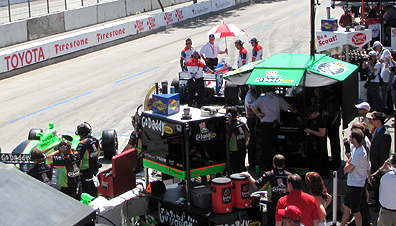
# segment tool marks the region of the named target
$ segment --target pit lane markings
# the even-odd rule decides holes
[[[133,75],[117,81],[113,83],[116,84],[122,82],[129,79],[137,76],[144,73],[154,70],[160,68],[157,66],[155,67],[154,67],[145,71],[137,73],[138,74]]]
[[[57,106],[68,102],[76,99],[87,95],[93,93],[93,91],[88,92],[75,97],[69,99],[58,103],[42,109],[32,113],[26,115],[16,119],[9,122],[7,123],[12,123],[20,120],[25,118],[36,114],[49,109]],[[115,84],[121,82],[139,75],[156,69],[159,68],[158,66],[136,74],[120,80],[113,83]]]
[[[24,116],[17,119],[13,120],[7,123],[12,123],[20,120],[32,115],[39,113],[43,111],[65,103],[76,99],[87,95],[91,93],[93,93],[93,91],[91,91],[86,93],[85,93],[75,97],[69,99],[58,103],[42,109],[37,111]]]

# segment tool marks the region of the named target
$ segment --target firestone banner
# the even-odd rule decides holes
[[[345,32],[337,31],[332,32],[330,31],[316,31],[316,46],[317,52],[319,52],[340,46],[348,44],[353,46],[360,47],[366,44],[371,41],[372,37],[370,29],[364,29],[366,30],[358,31]]]

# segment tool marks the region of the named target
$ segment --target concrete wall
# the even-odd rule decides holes
[[[76,9],[72,10],[65,11],[64,14],[65,30],[68,31],[75,29],[84,27],[96,24],[98,23],[97,16],[97,9],[96,5],[91,5],[93,6],[89,6]]]
[[[127,16],[136,14],[136,12],[142,12],[140,13],[146,12],[151,10],[151,1],[153,0],[126,0],[126,12]]]
[[[28,40],[33,40],[44,37],[59,33],[65,32],[64,17],[64,12],[60,12],[62,13],[51,14],[44,16],[33,18],[27,20]]]
[[[98,23],[104,22],[124,17],[126,16],[126,13],[125,0],[118,0],[120,1],[116,1],[99,4],[97,6],[97,15]]]
[[[12,45],[16,43],[19,43],[24,42],[28,40],[27,27],[27,22],[26,20],[24,21],[19,21],[5,24],[1,26],[0,27],[0,32],[1,36],[0,41],[0,47],[3,46],[7,46]]]

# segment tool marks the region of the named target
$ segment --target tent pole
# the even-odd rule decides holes
[[[315,5],[314,0],[311,0],[311,6],[310,4],[311,10],[310,9],[311,13],[311,41],[310,50],[311,58],[313,59],[315,52]]]

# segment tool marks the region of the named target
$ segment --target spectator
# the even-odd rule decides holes
[[[375,9],[371,9],[368,15],[368,17],[365,23],[366,28],[370,29],[372,32],[372,34],[371,47],[375,41],[379,41],[380,34],[381,28],[381,22],[377,15],[375,11]]]
[[[347,184],[348,188],[344,205],[344,210],[342,219],[341,226],[344,226],[349,218],[350,214],[353,213],[355,220],[357,226],[362,226],[362,217],[360,211],[361,197],[364,190],[365,181],[367,176],[368,163],[367,156],[367,152],[361,144],[364,138],[364,133],[360,130],[353,129],[351,134],[350,141],[353,145],[355,149],[352,149],[351,154],[344,168],[345,173],[348,173]]]
[[[329,169],[329,163],[327,149],[326,124],[325,120],[319,112],[317,108],[313,106],[311,106],[306,109],[308,116],[310,120],[309,122],[309,126],[303,131],[307,133],[308,138],[307,142],[308,148],[307,147],[308,152],[307,154],[309,167],[309,171],[313,171],[317,172],[323,176],[328,176],[330,172]]]
[[[192,40],[189,38],[187,38],[185,42],[186,46],[185,47],[181,52],[180,64],[182,72],[183,71],[185,71],[185,68],[186,62],[192,59],[192,54],[195,50],[192,46]]]
[[[328,193],[323,181],[321,177],[318,173],[314,172],[308,172],[305,177],[305,182],[309,193],[314,196],[315,199],[318,207],[319,215],[319,226],[326,226],[326,218],[327,214],[326,209],[328,207],[332,200],[332,196]]]
[[[248,156],[249,170],[255,170],[256,160],[256,124],[257,124],[256,120],[256,116],[251,108],[251,104],[257,99],[256,89],[255,87],[250,85],[249,87],[249,91],[247,93],[245,97],[245,109],[247,121],[247,125],[251,133],[248,148]]]
[[[263,47],[257,43],[259,42],[256,38],[252,38],[249,42],[249,44],[250,42],[253,48],[252,53],[252,62],[262,60],[263,52]]]
[[[282,217],[282,222],[284,226],[301,226],[301,218],[302,214],[299,208],[293,205],[290,205],[285,208],[286,209],[281,209],[280,208],[279,213]]]
[[[246,147],[245,143],[249,140],[249,131],[245,124],[237,118],[237,108],[234,106],[230,106],[232,107],[227,108],[227,112],[228,116],[230,133],[230,140],[229,142],[230,152],[231,170],[235,173],[239,173],[245,171],[245,167]]]
[[[346,8],[344,8],[344,14],[342,14],[339,20],[339,25],[342,27],[351,26],[355,19],[353,14],[351,13],[350,9]]]
[[[214,34],[210,34],[209,37],[209,42],[203,45],[199,52],[199,53],[204,61],[205,61],[206,65],[207,66],[212,70],[216,69],[215,68],[218,64],[218,54],[221,54],[228,53],[228,49],[226,48],[223,52],[220,48],[214,41],[215,41],[215,37]]]
[[[97,186],[99,186],[97,176],[100,164],[99,161],[99,157],[101,149],[100,150],[99,140],[91,136],[92,129],[89,123],[85,122],[78,125],[77,128],[76,134],[80,136],[80,142],[77,147],[77,151],[81,159],[80,168],[80,174],[82,185],[82,192],[90,194],[93,198],[98,196]],[[98,183],[95,185],[95,181]]]
[[[372,110],[381,111],[382,111],[381,99],[380,92],[380,78],[379,73],[381,69],[381,63],[377,60],[377,56],[375,51],[370,51],[368,55],[369,55],[369,59],[364,62],[362,66],[362,70],[368,68],[369,70],[368,77],[367,96],[367,100]]]
[[[390,45],[391,37],[391,28],[396,26],[396,8],[394,8],[392,4],[388,4],[386,5],[385,6],[385,12],[383,16],[384,29],[385,33],[385,43],[388,45]]]
[[[369,120],[366,116],[368,112],[369,113],[371,109],[370,104],[366,102],[363,102],[354,106],[357,108],[358,112],[359,115],[362,116],[361,122],[365,124],[366,130],[364,130],[366,136],[371,140],[372,134],[373,132],[374,134],[374,127],[370,122],[369,124]]]
[[[382,64],[381,67],[380,71],[379,76],[382,82],[381,87],[381,105],[383,109],[387,109],[387,102],[388,92],[390,88],[391,81],[393,81],[394,76],[393,72],[391,73],[389,71],[389,66],[394,67],[393,63],[390,61],[390,57],[392,56],[391,52],[387,49],[383,47],[382,43],[378,41],[375,41],[373,45],[373,49],[377,52],[377,56],[379,57],[378,61]]]
[[[386,117],[384,113],[374,111],[373,113],[369,113],[365,116],[369,118],[369,122],[376,128],[375,132],[371,141],[371,149],[370,153],[371,169],[371,173],[376,172],[384,163],[389,157],[390,153],[391,140],[391,136],[388,130],[384,124]],[[371,203],[370,206],[379,206],[379,188],[374,186],[374,203]]]
[[[362,225],[365,226],[369,226],[371,218],[368,203],[369,199],[368,201],[369,194],[367,190],[367,181],[364,186],[364,189],[361,196],[360,207],[360,211],[362,218]],[[367,175],[370,175],[370,166],[369,155],[370,151],[371,143],[367,136],[365,136],[361,144],[362,144],[367,153],[367,158],[368,164]],[[344,138],[344,143],[346,151],[345,155],[349,158],[350,158],[351,153],[349,151],[354,149],[354,146],[346,139],[348,138]],[[366,129],[367,131],[365,124],[364,124],[360,122],[357,122],[352,124],[351,130],[353,130],[357,129],[362,131],[363,133]],[[351,221],[350,225],[355,225],[355,221]]]
[[[58,147],[58,151],[53,152],[47,155],[48,161],[53,163],[51,165],[56,168],[60,168],[59,181],[61,187],[61,192],[62,192],[77,200],[80,200],[81,192],[80,169],[80,158],[78,153],[74,153],[73,149],[71,149],[71,144],[67,141],[64,140],[59,143]]]
[[[282,226],[282,218],[278,210],[283,209],[290,205],[294,205],[298,207],[302,212],[301,219],[301,223],[306,226],[313,226],[311,225],[317,226],[319,222],[319,217],[317,205],[314,197],[306,193],[301,190],[302,180],[300,176],[296,174],[288,175],[287,182],[287,187],[290,193],[287,195],[280,198],[277,204],[276,211],[276,226]]]
[[[271,170],[272,163],[271,161],[275,149],[278,145],[278,135],[280,127],[280,110],[289,110],[294,113],[297,111],[281,97],[274,93],[275,89],[274,87],[264,87],[266,94],[259,97],[251,106],[251,108],[255,114],[259,117],[261,122],[260,127],[261,153],[259,159],[260,169],[260,173],[263,173],[267,171]],[[259,108],[261,111],[260,113]]]
[[[188,73],[188,79],[189,77],[187,84],[188,90],[188,94],[187,98],[188,106],[193,106],[193,102],[195,97],[195,92],[197,92],[198,93],[197,104],[198,109],[204,105],[205,86],[204,81],[204,72],[209,73],[213,73],[213,72],[209,67],[199,60],[200,56],[198,52],[194,52],[193,55],[193,59],[189,60],[186,64],[186,69]]]
[[[396,226],[396,197],[394,191],[396,184],[396,153],[391,158],[385,161],[381,168],[374,174],[378,174],[381,170],[383,176],[379,177],[378,181],[380,181],[379,189],[379,200],[381,207],[379,214],[377,226]]]
[[[244,43],[240,40],[239,39],[235,41],[235,46],[238,51],[239,49],[237,65],[238,68],[246,64],[248,59],[248,53],[246,49],[243,46]]]
[[[275,212],[277,203],[279,199],[287,194],[287,177],[292,174],[285,170],[285,159],[283,155],[278,154],[273,157],[273,170],[269,171],[264,174],[256,181],[248,172],[244,172],[240,174],[247,176],[249,180],[250,185],[257,189],[261,191],[266,190],[269,198],[269,202],[267,206],[268,212],[267,216],[268,220],[268,225],[272,226],[275,225]]]
[[[35,178],[40,181],[45,183],[49,185],[51,185],[52,175],[52,168],[48,165],[45,162],[46,158],[44,154],[38,148],[34,148],[31,152],[31,160],[34,161],[34,165],[28,170],[27,174]]]

